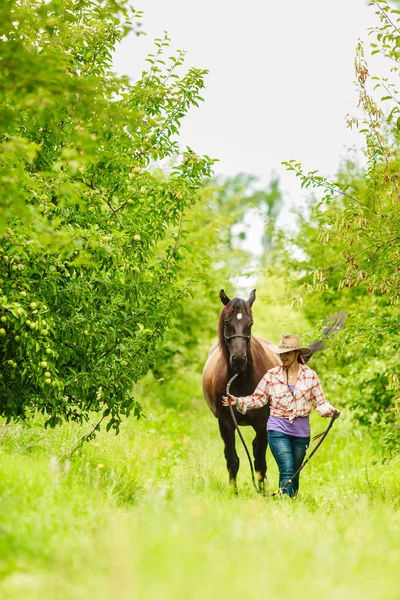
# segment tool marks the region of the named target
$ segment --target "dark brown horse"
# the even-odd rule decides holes
[[[203,373],[202,385],[205,398],[210,409],[218,420],[220,433],[225,445],[225,456],[231,484],[236,488],[236,479],[239,468],[239,459],[235,446],[235,429],[228,407],[222,406],[222,396],[226,394],[227,381],[237,372],[241,372],[232,385],[230,392],[236,396],[246,396],[252,394],[264,374],[271,368],[281,363],[278,356],[269,350],[267,341],[251,335],[253,321],[251,308],[256,296],[253,289],[247,301],[239,298],[229,299],[221,289],[220,297],[224,307],[221,311],[218,328],[219,341],[211,348]],[[269,415],[269,405],[255,410],[248,410],[245,416],[234,409],[237,422],[242,426],[252,426],[256,434],[253,443],[254,468],[261,492],[264,488],[266,469],[266,453],[268,442],[266,426]]]
[[[236,489],[236,479],[239,468],[239,459],[235,446],[235,429],[229,408],[222,405],[222,396],[226,394],[227,381],[236,373],[240,373],[232,384],[230,391],[235,396],[250,396],[267,370],[281,363],[278,356],[269,349],[268,342],[251,334],[253,322],[251,309],[256,297],[254,289],[251,293],[247,301],[239,298],[229,299],[222,289],[219,295],[224,306],[219,319],[218,331],[219,340],[211,349],[203,373],[202,383],[204,396],[211,411],[218,420],[220,433],[225,445],[225,455],[230,482]],[[268,444],[266,426],[269,415],[269,405],[249,411],[244,416],[234,408],[235,417],[240,426],[252,426],[256,433],[253,444],[254,467],[259,484],[259,490],[263,492],[267,468],[265,456]],[[303,357],[306,363],[316,351],[320,350],[328,336],[342,328],[347,317],[346,313],[340,311],[329,319],[320,339],[309,345],[311,352]]]

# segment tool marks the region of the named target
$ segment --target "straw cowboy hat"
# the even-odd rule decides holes
[[[300,351],[300,354],[307,354],[311,352],[310,348],[301,346],[300,337],[295,334],[283,334],[280,341],[279,345],[270,344],[268,348],[278,355],[285,353],[293,351]]]

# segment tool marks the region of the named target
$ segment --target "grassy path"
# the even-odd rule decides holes
[[[369,439],[354,431],[344,415],[302,474],[300,497],[296,500],[263,498],[253,493],[246,456],[241,447],[240,495],[230,493],[217,424],[198,398],[189,412],[161,408],[148,412],[148,420],[127,422],[120,437],[103,434],[61,469],[55,459],[78,437],[79,431],[70,425],[48,433],[38,425],[1,427],[0,440],[0,596],[2,600],[92,599],[151,600],[268,598],[277,599],[293,596],[310,600],[359,599],[366,600],[399,600],[400,592],[398,569],[400,562],[400,485],[397,461],[382,465]],[[276,489],[277,471],[268,451],[270,491]],[[322,430],[327,421],[314,420],[314,432]],[[251,432],[246,430],[246,438],[251,440]]]

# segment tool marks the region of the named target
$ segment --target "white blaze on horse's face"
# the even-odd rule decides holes
[[[247,313],[243,312],[243,309],[239,308],[238,312],[232,314],[231,322],[230,327],[231,325],[232,336],[229,342],[230,365],[236,371],[240,371],[244,369],[247,363],[248,345],[248,338],[250,334],[250,329],[248,324]]]

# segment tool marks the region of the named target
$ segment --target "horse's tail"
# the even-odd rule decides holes
[[[347,313],[342,310],[330,317],[327,324],[322,333],[322,338],[309,345],[310,353],[301,356],[306,364],[314,354],[322,348],[325,342],[329,336],[342,329],[347,318]]]

